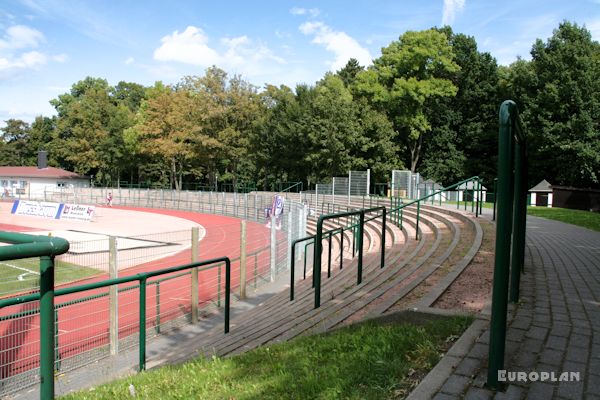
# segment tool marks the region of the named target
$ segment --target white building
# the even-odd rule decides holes
[[[25,198],[43,198],[44,193],[65,190],[75,187],[90,187],[90,180],[88,177],[79,175],[62,169],[51,167],[42,168],[34,167],[0,167],[0,187],[2,198],[10,197]]]
[[[544,179],[528,191],[530,194],[530,204],[528,205],[535,206],[548,207],[552,207],[553,199],[553,191],[550,183]]]

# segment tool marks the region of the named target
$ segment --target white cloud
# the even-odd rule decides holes
[[[62,63],[66,62],[69,58],[67,54],[61,53],[63,54],[59,54],[52,56],[52,60],[56,62]]]
[[[0,49],[14,49],[33,48],[38,47],[39,44],[45,40],[44,35],[40,32],[32,28],[22,25],[13,25],[7,29],[3,39],[0,39]]]
[[[166,36],[161,39],[162,45],[154,51],[154,59],[160,61],[175,61],[183,63],[206,67],[214,64],[218,64],[219,56],[216,51],[208,46],[208,38],[201,29],[193,26],[189,26],[180,34],[177,30],[171,34]]]
[[[255,42],[245,35],[236,37],[219,39],[220,49],[210,47],[207,35],[199,27],[189,26],[180,34],[177,30],[161,39],[162,45],[154,51],[154,60],[168,62],[177,62],[206,68],[212,65],[216,65],[231,72],[245,74],[252,76],[262,75],[262,71],[270,68],[272,64],[286,64],[285,60],[277,56],[264,44]]]
[[[46,41],[45,37],[42,32],[30,27],[23,25],[12,25],[5,29],[0,42],[0,79],[4,79],[18,74],[23,71],[30,70],[35,70],[45,65],[50,61],[59,62],[65,62],[67,58],[66,54],[49,55],[42,51],[35,50]]]
[[[335,55],[335,59],[327,63],[333,71],[338,70],[344,67],[350,58],[356,58],[361,65],[365,66],[372,63],[372,57],[367,49],[363,47],[353,38],[344,32],[340,31],[335,31],[330,27],[321,22],[307,22],[299,26],[300,31],[306,35],[314,35],[312,43],[323,45],[326,49]]]
[[[594,40],[599,41],[600,39],[600,19],[594,19],[596,20],[592,20],[585,23],[586,28],[589,30]]]
[[[130,65],[134,63],[135,61],[135,59],[133,57],[129,57],[124,61],[125,65]]]
[[[317,17],[321,13],[320,9],[316,8],[313,8],[309,9],[297,7],[292,7],[294,8],[290,9],[290,13],[293,15],[309,15],[314,18],[315,17]]]
[[[462,11],[465,5],[465,0],[444,0],[443,7],[442,25],[451,25],[454,21],[458,13]]]

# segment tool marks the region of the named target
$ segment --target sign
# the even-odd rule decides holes
[[[43,217],[56,219],[60,219],[61,204],[57,203],[31,201],[15,200],[12,207],[11,213],[17,215],[25,215]]]
[[[11,213],[17,215],[22,215],[35,216],[56,219],[66,219],[90,221],[95,213],[95,206],[45,202],[19,200],[15,200],[12,208]]]
[[[61,219],[66,219],[83,220],[87,221],[91,220],[94,214],[95,210],[95,206],[80,205],[74,204],[63,204],[62,211],[59,217]]]

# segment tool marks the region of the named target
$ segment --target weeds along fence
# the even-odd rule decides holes
[[[233,301],[245,297],[247,292],[275,279],[279,274],[288,270],[291,260],[289,252],[291,242],[305,234],[307,210],[303,205],[290,199],[286,201],[284,214],[279,218],[265,219],[265,208],[270,208],[273,194],[250,194],[182,193],[148,190],[95,188],[45,193],[45,198],[40,200],[73,203],[101,203],[109,190],[113,195],[113,205],[175,209],[232,216],[242,219],[218,226],[219,236],[226,239],[205,247],[201,239],[205,233],[200,229],[145,234],[133,237],[103,237],[85,241],[72,241],[68,252],[56,258],[55,275],[57,283],[75,280],[77,285],[95,283],[111,279],[120,279],[204,259],[226,256],[231,260],[231,293]],[[55,369],[57,373],[64,373],[140,346],[140,283],[130,282],[57,297],[54,309],[55,331]],[[146,282],[145,290],[146,308],[145,338],[151,339],[221,310],[225,300],[225,264],[221,263],[212,268],[194,273],[193,269],[162,275]],[[40,382],[40,307],[39,300],[0,308],[0,398]],[[0,287],[1,296],[30,293],[39,291],[39,257],[25,260],[4,261],[24,270],[23,280],[10,287]]]

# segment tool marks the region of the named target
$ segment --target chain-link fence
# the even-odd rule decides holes
[[[191,230],[152,233],[128,237],[112,237],[96,234],[82,234],[85,240],[70,240],[70,251],[57,259],[55,276],[57,284],[75,279],[85,283],[188,263],[193,260],[227,256],[231,259],[231,283],[233,298],[273,280],[278,274],[287,272],[291,262],[289,251],[292,240],[305,236],[308,208],[298,200],[287,198],[281,216],[270,217],[274,193],[250,194],[102,188],[73,188],[51,192],[46,190],[38,200],[77,204],[104,204],[108,192],[112,193],[112,204],[116,206],[163,208],[237,217],[247,222],[234,221],[218,225],[218,233],[224,240],[210,242],[210,246],[204,246],[202,240],[195,246]],[[138,345],[139,321],[139,286],[131,284],[117,287],[113,296],[110,289],[100,289],[59,297],[55,301],[57,372],[64,373]],[[147,338],[155,337],[196,319],[193,315],[210,315],[224,304],[224,266],[198,272],[197,302],[194,306],[191,271],[166,275],[149,282],[146,293]],[[0,398],[39,382],[39,303],[28,303],[24,305],[2,308],[0,315]],[[13,261],[11,277],[1,275],[6,269],[0,268],[0,295],[39,291],[39,259]],[[14,279],[16,270],[20,279]]]

